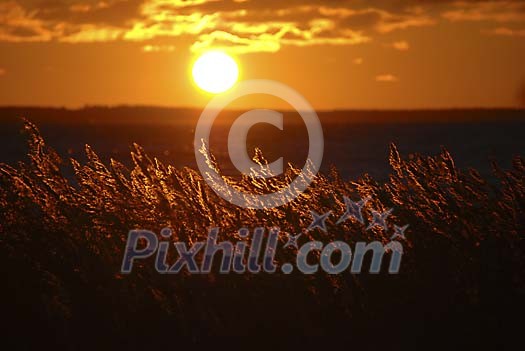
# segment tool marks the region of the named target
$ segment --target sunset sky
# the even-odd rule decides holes
[[[525,1],[505,1],[327,0],[244,0],[224,1],[200,0],[0,0],[0,105],[36,105],[78,107],[87,104],[113,105],[122,104],[201,107],[211,98],[193,86],[190,74],[192,61],[201,53],[211,49],[223,49],[235,57],[240,67],[240,79],[261,78],[279,80],[295,88],[318,109],[374,108],[514,107],[520,104],[520,91],[525,89]]]

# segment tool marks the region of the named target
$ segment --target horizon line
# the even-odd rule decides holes
[[[525,111],[525,106],[511,106],[477,107],[461,106],[459,107],[441,107],[387,108],[333,108],[313,109],[317,112],[327,113],[334,112],[349,112],[353,111],[360,112],[406,112],[429,111]],[[72,112],[93,109],[120,109],[124,108],[131,109],[143,109],[147,108],[154,109],[192,110],[202,110],[206,107],[186,106],[172,106],[160,105],[138,104],[116,104],[112,105],[96,104],[91,105],[87,104],[79,107],[75,107],[46,105],[0,105],[0,109],[45,109],[64,110]],[[241,111],[246,110],[245,108],[229,108],[224,111]],[[297,110],[289,109],[272,108],[284,112],[293,112]]]

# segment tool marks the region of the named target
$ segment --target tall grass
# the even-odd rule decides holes
[[[5,283],[2,292],[5,319],[9,321],[8,336],[21,342],[49,343],[75,348],[101,342],[107,345],[130,343],[136,346],[153,339],[170,345],[178,335],[193,341],[204,335],[266,334],[271,335],[312,335],[339,334],[363,341],[363,337],[371,336],[370,342],[388,344],[405,334],[411,340],[423,339],[438,328],[444,334],[459,333],[472,342],[483,340],[489,335],[505,335],[512,329],[507,319],[524,296],[525,166],[523,158],[515,157],[511,171],[494,166],[497,185],[484,179],[474,170],[457,170],[452,156],[445,149],[437,156],[410,155],[407,160],[401,157],[395,145],[391,144],[389,160],[392,170],[389,181],[381,185],[369,176],[346,182],[334,168],[327,174],[319,174],[306,192],[287,205],[267,210],[248,210],[235,207],[216,195],[207,185],[197,171],[189,168],[177,169],[148,156],[140,146],[134,144],[131,153],[133,168],[129,169],[115,159],[105,164],[90,147],[86,145],[87,162],[65,161],[46,144],[33,124],[26,122],[24,128],[29,146],[28,161],[15,165],[0,164],[0,264]],[[131,275],[119,274],[127,234],[130,229],[144,228],[158,232],[165,227],[173,228],[173,239],[191,243],[204,238],[210,226],[221,226],[220,240],[235,239],[235,231],[241,227],[278,226],[284,231],[295,232],[310,225],[310,209],[319,212],[334,211],[327,234],[316,230],[307,234],[310,238],[324,241],[390,240],[379,230],[366,230],[361,224],[348,221],[336,227],[335,222],[344,211],[343,195],[356,199],[370,197],[367,208],[381,211],[393,207],[392,220],[399,225],[410,224],[400,275],[342,274],[338,275],[264,274],[161,275],[153,271],[153,261],[138,261]],[[280,179],[264,182],[248,177],[227,180],[234,186],[254,192],[269,192],[286,185],[298,171],[293,169]],[[279,249],[277,262],[293,262],[294,249]],[[74,180],[64,175],[68,166],[72,167]],[[256,161],[263,164],[266,160],[257,152]],[[29,331],[40,339],[23,338]]]

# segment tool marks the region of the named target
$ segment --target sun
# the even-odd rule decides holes
[[[195,61],[192,70],[193,79],[198,87],[207,92],[216,94],[221,93],[231,88],[237,80],[239,75],[239,71],[237,63],[232,57],[221,51],[211,51],[203,54]]]

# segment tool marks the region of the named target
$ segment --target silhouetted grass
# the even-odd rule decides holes
[[[388,182],[381,184],[366,176],[354,181],[344,181],[334,168],[329,174],[319,175],[307,191],[289,204],[270,210],[242,210],[220,198],[210,189],[196,170],[174,168],[146,155],[140,146],[134,145],[131,154],[135,167],[129,170],[115,159],[105,165],[90,147],[86,146],[87,164],[69,160],[75,175],[75,182],[64,176],[65,162],[44,142],[35,126],[25,122],[30,161],[16,166],[0,165],[0,263],[5,284],[2,290],[4,318],[10,326],[4,330],[9,340],[36,345],[51,343],[61,347],[82,348],[101,343],[106,346],[136,348],[151,341],[174,346],[178,337],[184,336],[186,341],[194,341],[203,336],[224,335],[310,336],[330,334],[351,337],[356,344],[367,342],[388,345],[397,341],[421,342],[429,338],[458,336],[468,345],[501,342],[519,328],[512,320],[524,295],[525,165],[523,158],[515,158],[512,170],[494,169],[499,184],[488,183],[474,170],[463,171],[456,168],[452,157],[445,149],[437,156],[412,155],[402,160],[395,146],[391,144],[390,159],[392,173]],[[394,207],[391,218],[397,225],[410,224],[400,274],[314,275],[253,274],[161,275],[154,271],[152,261],[136,261],[133,274],[119,274],[127,234],[130,229],[144,228],[158,232],[165,227],[173,228],[173,239],[190,243],[204,239],[210,226],[221,226],[220,239],[234,238],[239,227],[278,226],[284,231],[296,232],[310,224],[310,209],[319,212],[333,211],[327,234],[315,230],[307,235],[322,241],[341,240],[352,243],[359,240],[390,240],[380,230],[366,231],[360,224],[349,221],[336,227],[335,221],[344,211],[343,195],[356,199],[371,196],[367,209],[383,210]],[[292,169],[282,179],[261,182],[247,176],[239,180],[227,179],[234,186],[254,192],[270,192],[287,184],[297,171]],[[277,262],[292,262],[296,254],[293,250],[280,249]],[[266,162],[258,152],[258,163]]]

